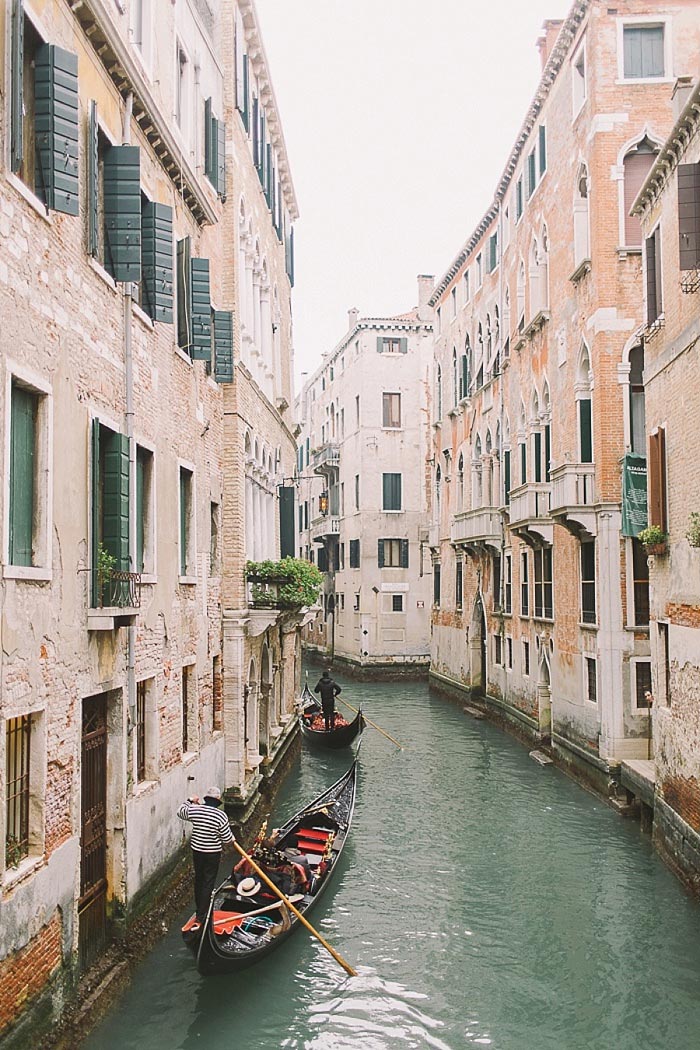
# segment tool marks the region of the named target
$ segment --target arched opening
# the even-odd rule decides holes
[[[462,356],[462,361],[460,381],[460,400],[470,397],[471,376],[472,366],[472,353],[469,335],[467,334],[465,338],[465,343],[464,352]]]
[[[482,444],[480,435],[477,435],[474,447],[472,470],[472,509],[476,509],[482,506],[482,497],[483,493],[482,484]]]
[[[458,375],[457,352],[455,347],[452,354],[452,370],[454,406],[456,407],[460,399]]]
[[[658,146],[645,135],[641,140],[634,145],[624,157],[623,162],[623,212],[624,216],[623,243],[626,247],[642,247],[642,230],[639,216],[630,214],[631,208],[649,173],[658,153]]]
[[[574,265],[575,271],[584,263],[590,260],[589,193],[589,183],[588,170],[585,164],[581,164],[578,171],[576,182],[574,200]]]
[[[473,695],[482,698],[486,696],[487,684],[487,654],[486,650],[487,642],[486,619],[482,598],[480,592],[476,597],[470,625],[469,642],[470,687]]]
[[[575,397],[578,404],[577,416],[578,420],[579,458],[579,463],[593,463],[592,404],[592,377],[589,350],[584,342],[580,350],[575,385]]]
[[[539,734],[541,741],[546,742],[551,740],[552,725],[551,704],[551,679],[549,661],[545,651],[544,644],[540,648],[541,653],[540,658],[537,691]]]
[[[260,758],[258,747],[258,685],[255,662],[252,658],[249,665],[248,680],[244,688],[245,730],[244,748],[245,752],[245,764],[247,769],[256,768]]]
[[[464,455],[460,452],[458,463],[458,512],[464,511]]]

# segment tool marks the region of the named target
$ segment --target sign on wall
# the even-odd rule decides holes
[[[622,535],[636,537],[648,524],[647,491],[647,470],[646,457],[638,454],[628,453],[623,457],[622,488]]]

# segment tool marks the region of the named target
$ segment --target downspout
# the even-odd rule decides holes
[[[134,437],[133,355],[132,346],[132,282],[126,282],[123,287],[124,330],[125,394],[126,401],[125,422],[126,434],[129,445],[129,563],[130,571],[134,571],[136,566],[136,449]],[[136,697],[135,652],[136,628],[135,624],[130,624],[127,629],[127,671],[128,733],[132,732],[136,724]],[[122,145],[129,145],[131,141],[131,122],[133,103],[133,96],[130,92],[126,97],[122,129]]]
[[[505,346],[504,323],[505,319],[504,310],[504,249],[503,226],[503,209],[501,197],[498,204],[498,236],[497,249],[500,256],[499,263],[499,332],[500,348],[499,352],[500,370],[499,397],[499,421],[500,439],[499,460],[499,502],[502,491],[504,495],[504,506],[505,502],[504,441],[504,353]],[[501,563],[499,604],[500,608],[504,609],[505,571],[505,551],[506,541],[504,520],[501,516]],[[506,674],[506,687],[504,700],[508,700],[508,677]],[[503,631],[501,635],[503,652],[505,652],[505,637]],[[513,574],[511,561],[511,608],[512,606],[512,582]]]

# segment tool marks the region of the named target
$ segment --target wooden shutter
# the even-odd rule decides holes
[[[679,261],[681,271],[694,269],[700,265],[700,163],[678,165],[678,207],[679,229]]]
[[[645,241],[646,277],[647,311],[647,323],[652,324],[659,315],[659,292],[658,283],[660,279],[660,272],[657,271],[659,239],[658,229]]]
[[[71,215],[78,215],[79,206],[78,189],[78,137],[79,133],[78,64],[77,55],[52,44],[44,44],[38,50],[35,65],[35,124],[37,163],[37,172],[47,207]]]
[[[383,337],[379,336],[377,338],[377,352],[381,354],[383,351],[384,345],[384,341]]]
[[[290,286],[294,288],[294,228],[290,228],[287,238],[286,251],[286,272],[290,282]]]
[[[13,0],[12,13],[11,70],[11,167],[13,172],[18,173],[22,167],[23,157],[23,113],[24,105],[23,94],[24,50],[24,13],[23,0]]]
[[[225,202],[226,196],[226,126],[225,122],[221,120],[217,120],[215,129],[217,138],[216,159],[217,163],[216,170],[216,178],[215,185],[220,198]]]
[[[180,468],[180,501],[180,576],[187,576],[188,560],[188,493],[191,474],[183,468]]]
[[[624,178],[625,246],[641,246],[642,240],[642,231],[639,216],[630,214],[630,211],[655,159],[655,154],[635,152],[627,155],[623,161]]]
[[[142,208],[142,273],[143,305],[146,313],[155,321],[173,323],[173,247],[172,243],[173,223],[173,215],[171,206],[149,201]]]
[[[659,428],[656,432],[650,435],[648,474],[649,524],[657,526],[667,532],[667,515],[666,511],[667,493],[665,434],[664,428]]]
[[[579,400],[579,426],[581,461],[583,463],[589,463],[593,462],[592,438],[592,423],[591,402],[590,398],[583,398]]]
[[[546,170],[547,164],[546,141],[546,129],[545,125],[539,125],[539,172],[541,177]]]
[[[504,500],[506,507],[510,502],[511,474],[511,454],[510,450],[504,450]]]
[[[145,491],[145,450],[137,447],[136,466],[136,559],[135,571],[140,573],[144,572],[144,549],[145,515],[144,499]]]
[[[409,543],[408,539],[400,539],[400,566],[403,568],[409,568]]]
[[[382,569],[385,565],[384,539],[378,539],[378,567]]]
[[[247,132],[250,132],[250,102],[249,79],[249,58],[247,54],[243,54],[243,103],[242,116],[244,125]]]
[[[97,104],[95,100],[91,100],[89,109],[88,126],[87,157],[87,175],[88,179],[87,194],[88,226],[88,252],[92,257],[97,257],[99,250],[98,215],[99,183],[99,147],[97,109]]]
[[[188,352],[192,341],[191,270],[190,259],[191,246],[189,236],[177,241],[177,311],[178,333],[178,345]]]
[[[294,486],[281,486],[279,490],[280,545],[280,551],[281,557],[293,557],[295,553],[294,504]]]
[[[407,354],[408,350],[408,341],[407,337],[402,337],[399,341],[399,349],[401,354]]]
[[[210,289],[209,260],[204,258],[191,258],[191,269],[192,346],[191,355],[193,359],[211,361],[211,312]]]
[[[9,561],[12,565],[29,566],[33,564],[33,523],[34,511],[36,427],[36,396],[24,389],[13,384],[11,394],[10,476]]]
[[[520,445],[521,461],[521,484],[525,484],[527,481],[527,450],[526,443],[522,442]]]
[[[104,168],[105,266],[117,282],[139,281],[141,277],[141,201],[140,178],[140,149],[136,146],[109,146],[105,153]]]
[[[116,559],[116,569],[129,571],[129,441],[126,436],[104,428],[103,439],[105,444],[102,507],[103,545]]]
[[[271,186],[273,173],[272,160],[272,146],[268,142],[265,146],[265,162],[264,183],[263,188],[268,207],[271,207]]]
[[[535,431],[533,436],[534,440],[534,481],[537,483],[542,481],[542,471],[541,467],[542,459],[542,437],[541,432]]]
[[[214,377],[217,383],[232,383],[234,378],[233,359],[233,316],[231,311],[213,311],[214,333]]]
[[[205,100],[204,113],[205,155],[205,173],[211,182],[215,183],[215,169],[213,133],[212,98],[210,97]]]
[[[383,475],[383,509],[385,510],[394,509],[392,501],[393,491],[392,481],[393,475],[385,473]]]
[[[252,101],[252,131],[253,157],[254,165],[259,175],[261,142],[260,141],[260,107],[258,98],[254,95]]]

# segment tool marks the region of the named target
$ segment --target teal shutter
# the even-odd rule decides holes
[[[193,359],[211,361],[211,312],[209,266],[209,260],[204,258],[191,258],[191,302],[192,334],[191,355]]]
[[[522,442],[520,446],[521,456],[521,484],[525,484],[527,481],[527,450],[526,443]]]
[[[542,471],[541,467],[542,459],[542,439],[541,432],[537,431],[534,434],[534,479],[536,483],[542,482]]]
[[[233,361],[233,316],[231,311],[213,311],[214,333],[214,378],[217,383],[232,383],[234,378]]]
[[[168,205],[148,201],[143,205],[141,218],[142,228],[142,276],[143,304],[145,312],[155,321],[173,324],[173,217],[172,208]]]
[[[293,557],[295,553],[294,504],[294,486],[281,486],[279,490],[280,543],[280,551],[281,557]]]
[[[105,261],[105,267],[117,282],[139,281],[141,277],[141,202],[140,179],[140,150],[138,146],[110,146],[105,153],[104,166]]]
[[[379,353],[383,353],[384,342],[383,337],[379,336],[377,338],[377,352]]]
[[[217,147],[216,154],[217,158],[216,179],[215,186],[220,197],[224,202],[226,199],[226,126],[224,121],[217,120],[215,129],[217,140]]]
[[[101,520],[102,493],[100,463],[100,422],[93,418],[91,432],[91,541],[92,555],[91,592],[91,607],[97,607],[100,601],[99,586],[97,578],[98,552],[102,539]]]
[[[507,507],[510,502],[511,476],[511,454],[510,450],[504,450],[504,502]]]
[[[290,282],[290,286],[294,288],[294,229],[291,228],[288,235],[287,242],[287,248],[286,271]]]
[[[188,496],[189,482],[191,477],[191,473],[182,468],[180,470],[180,576],[187,576],[188,561],[187,559],[188,549]]]
[[[177,304],[178,346],[189,353],[192,340],[191,272],[191,245],[189,236],[177,241]]]
[[[272,191],[271,187],[272,185],[273,172],[272,157],[272,147],[268,142],[265,149],[266,156],[265,167],[264,192],[268,207],[271,207]]]
[[[88,122],[87,163],[88,184],[87,191],[88,226],[88,254],[96,258],[99,251],[98,216],[99,178],[99,148],[97,110],[97,104],[95,100],[91,100],[90,104]]]
[[[23,108],[24,26],[24,15],[23,0],[13,0],[12,15],[11,66],[11,165],[12,171],[16,173],[20,171],[23,159]]]
[[[546,423],[544,432],[545,440],[545,481],[550,482],[550,471],[551,449],[551,425]]]
[[[541,177],[546,170],[547,164],[546,141],[546,129],[545,125],[539,125],[539,173]]]
[[[136,560],[135,571],[140,573],[144,572],[144,538],[145,516],[144,498],[145,482],[145,451],[137,447],[136,468]]]
[[[582,463],[589,463],[593,462],[592,449],[592,429],[591,400],[587,398],[579,400],[579,417],[581,460]]]
[[[212,101],[210,97],[205,100],[204,115],[205,149],[205,173],[211,182],[215,183],[215,170],[214,151],[213,132]]]
[[[33,521],[34,513],[36,426],[36,395],[13,384],[11,395],[10,474],[9,543],[9,561],[11,565],[29,566],[33,564]]]
[[[405,354],[408,352],[408,340],[405,336],[399,340],[400,348],[400,353]]]
[[[378,567],[383,568],[385,564],[384,546],[384,542],[381,538],[378,541]]]
[[[250,132],[250,97],[249,74],[249,55],[243,54],[243,103],[242,118],[246,131]]]
[[[38,50],[35,66],[35,125],[38,177],[47,207],[74,216],[79,214],[78,179],[78,137],[79,133],[78,56],[52,44],[44,44]]]
[[[260,106],[257,96],[253,96],[252,105],[252,126],[253,156],[254,164],[259,176],[260,172],[260,154],[261,150],[260,129]]]
[[[103,534],[102,541],[107,550],[115,557],[117,570],[129,571],[129,441],[127,436],[103,428],[103,434],[105,447],[104,458],[104,471],[102,501],[102,520]]]
[[[400,567],[405,568],[409,568],[409,543],[408,539],[400,539]]]

